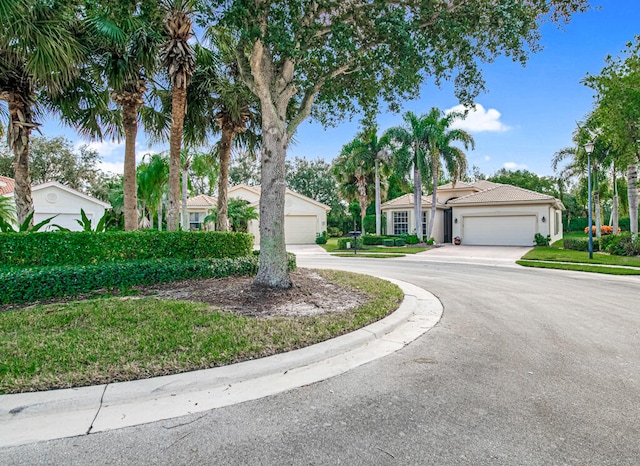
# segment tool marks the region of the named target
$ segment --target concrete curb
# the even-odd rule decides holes
[[[439,300],[426,290],[402,281],[387,279],[401,287],[405,296],[398,310],[384,319],[349,334],[298,350],[228,366],[141,380],[78,388],[0,396],[0,447],[5,447],[86,434],[142,424],[204,411],[269,396],[329,378],[397,351],[432,328],[441,318],[443,309]]]

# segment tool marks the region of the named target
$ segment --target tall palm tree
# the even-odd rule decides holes
[[[403,114],[404,126],[392,127],[385,132],[385,137],[397,145],[394,154],[396,169],[401,173],[406,173],[413,170],[414,192],[414,215],[416,227],[416,234],[421,242],[423,238],[423,232],[420,226],[422,203],[422,177],[428,175],[429,165],[427,158],[433,122],[423,115],[419,117],[410,111]]]
[[[359,204],[361,212],[361,223],[362,233],[365,234],[365,226],[364,219],[366,215],[366,209],[368,205],[375,197],[376,190],[371,187],[376,185],[371,182],[375,180],[375,171],[377,153],[370,150],[365,143],[369,138],[357,138],[344,146],[341,152],[334,162],[332,170],[338,184],[338,190],[341,196],[348,201],[357,200]]]
[[[0,29],[0,100],[7,101],[9,122],[7,130],[8,144],[14,155],[15,198],[18,222],[22,224],[33,210],[29,169],[29,143],[32,130],[40,126],[35,120],[39,113],[37,94],[45,90],[53,96],[77,75],[77,70],[84,60],[86,49],[78,39],[78,32],[80,28],[78,4],[74,2],[52,2],[41,0],[0,0],[0,8],[3,23]]]
[[[109,2],[98,4],[90,3],[87,14],[90,18],[93,46],[93,59],[92,66],[100,71],[104,80],[105,87],[109,89],[111,98],[120,110],[122,129],[125,140],[124,173],[124,206],[125,230],[136,230],[138,225],[135,147],[138,130],[138,120],[144,103],[149,81],[157,70],[158,64],[157,56],[162,39],[161,32],[162,18],[155,2]]]
[[[187,110],[187,91],[195,66],[195,58],[193,50],[188,41],[193,35],[192,24],[190,16],[192,12],[192,0],[166,0],[161,3],[166,11],[165,20],[165,26],[168,36],[168,41],[162,46],[161,57],[167,71],[171,85],[172,100],[171,107],[170,156],[169,193],[168,206],[167,229],[171,231],[177,230],[179,221],[178,217],[180,193],[180,167],[182,142],[185,114]]]
[[[467,164],[464,152],[458,147],[450,145],[456,141],[462,142],[465,149],[474,148],[475,142],[471,135],[462,129],[451,129],[452,122],[464,117],[462,113],[453,112],[445,114],[434,106],[426,117],[430,123],[426,126],[430,129],[427,148],[429,154],[432,179],[433,184],[431,210],[427,233],[427,238],[431,237],[435,218],[437,198],[437,188],[441,170],[441,160],[454,183],[462,177],[466,171]]]

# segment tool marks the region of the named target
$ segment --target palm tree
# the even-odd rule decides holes
[[[50,2],[42,0],[0,0],[3,22],[0,34],[0,100],[7,101],[9,121],[7,130],[8,144],[14,155],[15,198],[18,222],[22,224],[33,210],[29,169],[29,144],[31,131],[40,125],[34,119],[40,114],[37,99],[38,93],[45,91],[52,95],[59,93],[66,84],[73,80],[84,59],[86,49],[78,39],[79,24],[77,6],[74,2]]]
[[[403,115],[405,126],[394,127],[387,130],[384,136],[397,145],[394,154],[396,169],[401,173],[406,173],[413,170],[414,190],[414,215],[416,227],[416,234],[421,242],[423,238],[423,230],[418,227],[421,216],[422,200],[422,177],[427,175],[429,167],[427,159],[427,154],[433,122],[425,116],[418,117],[412,112],[408,112]]]
[[[172,90],[170,144],[170,160],[168,214],[167,221],[167,230],[174,231],[178,229],[178,208],[180,196],[180,167],[182,142],[185,114],[187,110],[187,89],[194,71],[195,63],[194,52],[188,41],[193,35],[192,24],[190,16],[192,7],[192,0],[166,0],[161,3],[166,11],[165,26],[169,39],[162,48],[161,55],[163,63],[167,69]]]
[[[0,195],[0,219],[6,222],[11,224],[15,222],[15,206],[14,199],[11,197]]]
[[[341,152],[334,162],[332,170],[338,184],[338,190],[340,195],[345,199],[349,201],[357,200],[359,204],[361,213],[361,223],[362,233],[365,234],[365,225],[364,221],[367,206],[375,197],[376,191],[372,189],[372,181],[375,181],[377,152],[372,151],[365,141],[370,142],[370,134],[369,137],[359,137],[344,146]]]
[[[467,150],[475,147],[475,142],[471,135],[462,129],[450,129],[452,124],[456,120],[464,117],[464,115],[456,112],[445,114],[438,109],[433,107],[427,116],[427,120],[431,122],[427,125],[431,133],[428,137],[427,149],[430,157],[430,165],[433,184],[431,210],[427,233],[427,238],[431,237],[435,218],[437,198],[437,187],[440,176],[441,159],[454,184],[466,171],[467,164],[465,154],[460,148],[450,145],[455,141],[461,142]]]
[[[113,101],[120,108],[122,129],[125,140],[124,175],[124,206],[125,230],[136,230],[138,225],[135,147],[138,128],[138,119],[144,104],[149,80],[158,68],[157,54],[162,38],[160,34],[161,22],[159,11],[153,3],[123,2],[101,6],[93,5],[87,14],[91,18],[94,59],[92,66],[100,71]]]

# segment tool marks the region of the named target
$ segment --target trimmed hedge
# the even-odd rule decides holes
[[[349,237],[345,238],[339,238],[337,243],[338,247],[338,249],[347,249],[347,243],[351,243],[351,248],[354,248],[357,244],[357,248],[360,249],[363,247],[363,241],[362,237],[361,237],[357,239],[357,243],[354,243],[354,241],[353,237]]]
[[[395,242],[393,238],[388,238],[390,239],[383,239],[382,243],[384,246],[391,247],[395,246]]]
[[[582,238],[563,238],[563,248],[566,249],[580,251],[588,251],[588,239]],[[594,237],[594,250],[599,248],[598,247],[597,241]]]
[[[206,258],[238,257],[249,255],[253,248],[253,236],[245,233],[184,231],[172,232],[153,231],[109,232],[72,232],[57,231],[53,232],[21,233],[0,233],[0,259],[4,265],[25,266],[43,266],[84,265],[135,260],[169,258],[183,260]]]
[[[395,241],[395,246],[405,246],[406,244],[406,242],[404,238],[396,238]]]
[[[187,279],[208,278],[221,278],[231,276],[256,275],[258,267],[258,255],[250,254],[242,257],[230,258],[199,259],[188,261],[173,259],[160,259],[140,260],[96,265],[5,268],[0,271],[0,304],[31,302],[44,299],[82,294],[98,290],[169,282]],[[288,252],[288,267],[290,271],[296,268],[296,256]]]

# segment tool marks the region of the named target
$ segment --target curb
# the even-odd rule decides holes
[[[128,427],[195,413],[269,396],[330,378],[399,350],[432,328],[441,318],[444,308],[435,296],[423,289],[405,282],[384,278],[402,288],[405,296],[398,310],[381,320],[354,332],[301,349],[232,365],[147,379],[85,387],[40,392],[0,395],[0,447],[7,447]]]

